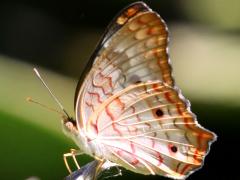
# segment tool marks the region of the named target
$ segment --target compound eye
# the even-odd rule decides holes
[[[72,129],[73,127],[73,126],[72,122],[69,121],[65,123],[65,125],[68,129]]]

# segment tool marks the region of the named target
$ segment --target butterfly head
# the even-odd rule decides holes
[[[78,130],[76,122],[74,119],[68,116],[62,116],[62,124],[64,133],[68,135],[73,134],[77,134]]]

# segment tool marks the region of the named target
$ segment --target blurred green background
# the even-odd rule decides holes
[[[7,1],[1,0],[0,5],[0,141],[0,179],[26,179],[30,177],[37,177],[41,179],[62,179],[68,174],[62,159],[62,154],[68,152],[70,148],[77,148],[61,131],[60,117],[56,114],[24,101],[28,96],[51,107],[57,107],[50,96],[33,73],[32,68],[38,66],[44,78],[71,115],[74,116],[73,99],[77,80],[81,73],[97,42],[109,21],[124,7],[134,1],[126,0],[113,0],[63,1],[37,1],[17,0]],[[189,179],[239,179],[238,166],[233,163],[239,161],[238,149],[239,135],[240,85],[239,81],[240,73],[240,1],[234,0],[225,1],[221,0],[171,0],[167,1],[161,0],[151,0],[145,2],[162,16],[168,25],[170,32],[170,53],[177,85],[182,89],[183,93],[192,103],[192,111],[197,114],[200,124],[216,133],[219,140],[213,144],[210,153],[207,157],[203,168],[189,177]],[[143,176],[124,171],[123,176],[114,179],[126,179],[130,178],[147,179],[165,179],[157,176]],[[79,158],[83,164],[91,159],[83,156]]]

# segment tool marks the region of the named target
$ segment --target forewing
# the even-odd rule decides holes
[[[173,87],[173,80],[171,74],[171,68],[169,63],[169,59],[167,51],[168,35],[167,27],[159,15],[154,12],[143,3],[134,3],[134,4],[123,10],[113,21],[108,28],[108,32],[104,36],[99,44],[97,49],[91,58],[90,63],[88,66],[91,69],[85,78],[80,89],[77,89],[76,100],[76,108],[78,123],[82,129],[87,123],[90,116],[106,99],[130,85],[139,82],[143,82],[155,80],[159,80]]]
[[[158,174],[178,179],[184,178],[193,171],[201,167],[204,158],[208,151],[210,142],[214,140],[214,135],[200,126],[195,119],[195,116],[192,114],[186,101],[178,91],[158,81],[150,82],[131,85],[108,99],[91,115],[87,127],[87,132],[95,132],[88,137],[93,141],[103,145],[104,158],[108,159],[129,169],[138,173],[145,174]]]

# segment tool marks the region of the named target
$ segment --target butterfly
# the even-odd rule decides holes
[[[142,2],[136,2],[123,9],[113,20],[107,28],[95,51],[92,55],[83,74],[80,78],[76,91],[75,98],[75,106],[76,120],[72,119],[68,115],[63,117],[63,128],[65,133],[73,139],[78,146],[80,150],[71,150],[71,152],[64,155],[64,160],[69,171],[71,171],[67,161],[67,157],[72,156],[79,169],[75,156],[82,154],[87,154],[95,158],[98,165],[96,169],[100,169],[108,161],[112,166],[116,165],[137,173],[146,175],[150,174],[155,175],[160,175],[176,179],[183,179],[202,166],[205,157],[209,150],[210,144],[216,139],[216,135],[198,124],[196,117],[190,110],[190,103],[184,97],[176,86],[173,78],[168,51],[168,30],[166,24],[159,15]]]

